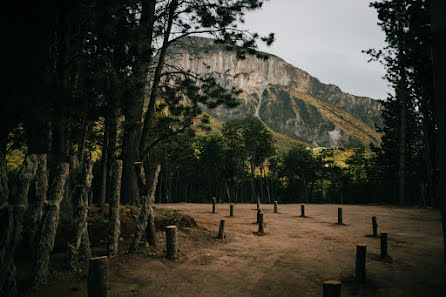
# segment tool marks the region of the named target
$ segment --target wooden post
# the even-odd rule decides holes
[[[88,297],[108,297],[108,257],[104,256],[100,257],[91,258],[89,262],[88,282],[87,287],[88,285]]]
[[[177,258],[178,257],[177,246],[177,227],[173,225],[171,226],[166,226],[166,245],[167,255],[166,255],[168,259],[173,260]]]
[[[381,257],[383,257],[383,258],[388,256],[387,244],[388,234],[386,233],[381,233],[380,240],[381,238]]]
[[[262,214],[261,209],[260,209],[258,210],[257,211],[257,219],[256,223],[258,224],[259,223],[259,219],[261,212]]]
[[[259,226],[258,233],[262,234],[264,233],[264,229],[263,214],[260,212],[258,219],[259,219],[259,224],[258,222]]]
[[[257,210],[260,210],[260,199],[261,198],[257,197]]]
[[[224,234],[225,220],[220,220],[219,232],[217,237],[221,239],[222,239],[226,236]]]
[[[301,207],[301,217],[305,217],[305,205],[302,204]]]
[[[358,281],[365,282],[366,278],[366,250],[367,246],[362,244],[357,244],[356,253],[356,278]]]
[[[373,232],[373,236],[376,237],[377,235],[377,230],[378,226],[377,223],[376,216],[373,216],[372,219]]]
[[[277,203],[278,205],[277,201],[274,201],[274,213],[277,213]]]
[[[212,199],[212,213],[215,213],[216,211],[216,199],[214,196]]]
[[[323,284],[323,297],[340,297],[341,295],[341,284],[339,281],[335,281],[331,280],[329,281],[325,281]]]
[[[234,213],[234,206],[232,203],[230,206],[230,217],[233,217]]]
[[[342,224],[342,208],[338,208],[338,224]]]

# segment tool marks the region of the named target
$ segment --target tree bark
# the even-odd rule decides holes
[[[8,179],[6,161],[6,156],[2,149],[1,151],[0,149],[0,209],[3,209],[4,205],[6,208],[6,206],[8,199],[9,194]]]
[[[108,173],[109,155],[108,157],[109,149],[110,123],[108,119],[106,117],[104,125],[103,146],[102,145],[101,167],[101,178],[99,198],[99,205],[102,205],[106,203],[107,193],[107,181]]]
[[[433,46],[432,50],[433,58],[433,69],[435,100],[435,105],[437,108],[436,114],[441,115],[446,114],[446,90],[444,86],[446,85],[446,45],[444,41],[444,37],[446,34],[446,20],[444,16],[446,13],[446,3],[442,0],[432,0],[431,15],[433,39]],[[446,155],[440,152],[439,157],[440,178],[439,185],[440,205],[442,213],[443,236],[444,244],[444,260],[446,264],[446,173]],[[445,151],[446,145],[446,117],[442,116],[439,116],[438,152]]]
[[[75,186],[73,196],[72,204],[74,209],[73,224],[73,237],[71,243],[68,244],[68,254],[69,264],[71,269],[76,270],[79,259],[79,249],[81,245],[82,238],[82,234],[86,233],[88,227],[87,223],[88,211],[88,197],[91,186],[92,176],[93,178],[92,171],[93,163],[89,162],[83,169],[82,177],[79,181],[79,184]]]
[[[34,195],[31,201],[30,213],[32,225],[31,227],[30,242],[34,250],[37,244],[35,241],[36,234],[38,230],[42,216],[43,206],[47,199],[48,183],[48,175],[47,158],[47,154],[37,154],[38,164],[34,186]]]
[[[141,163],[136,165],[134,170],[138,172],[138,182],[142,191],[142,197],[143,204],[139,215],[137,219],[137,225],[135,233],[129,249],[129,253],[136,253],[138,248],[143,231],[146,229],[149,216],[151,212],[153,218],[153,213],[152,204],[156,189],[157,182],[161,166],[157,165],[153,175],[151,187],[149,188],[145,180],[144,174],[144,170]]]
[[[141,41],[134,46],[137,53],[137,60],[135,63],[135,71],[134,75],[137,82],[137,93],[134,101],[127,105],[124,111],[125,115],[125,119],[122,154],[123,164],[122,188],[121,197],[123,202],[137,205],[141,205],[140,196],[137,179],[135,173],[133,164],[141,159],[140,153],[144,153],[139,150],[141,142],[141,131],[143,112],[145,93],[149,68],[151,61],[151,55],[147,54],[147,50],[152,50],[152,41],[153,29],[155,18],[155,12],[156,0],[142,0],[141,7],[140,34],[144,34]]]
[[[108,252],[109,258],[118,254],[118,246],[120,234],[120,219],[119,215],[120,203],[121,177],[122,179],[122,160],[115,160],[112,169],[112,183],[110,197],[109,219],[108,234]]]
[[[14,261],[16,248],[20,242],[23,228],[24,217],[28,204],[28,194],[31,183],[35,176],[38,164],[37,156],[33,154],[26,157],[24,162],[17,174],[17,189],[16,193],[10,193],[9,198],[8,205],[3,206],[0,210],[1,220],[2,226],[7,226],[0,235],[0,261],[1,265],[0,276],[0,292],[6,296],[16,296],[17,294],[15,275],[15,265]]]
[[[61,162],[58,167],[50,188],[50,192],[48,198],[48,202],[45,207],[44,214],[42,221],[42,226],[40,232],[40,236],[33,265],[33,287],[36,288],[45,282],[51,252],[53,248],[56,233],[58,225],[60,210],[60,204],[64,196],[65,184],[67,180],[69,172],[69,164],[65,162]]]

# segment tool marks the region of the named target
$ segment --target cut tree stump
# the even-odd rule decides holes
[[[301,205],[301,217],[305,217],[305,205]]]
[[[264,226],[263,215],[264,214],[260,213],[258,218],[259,220],[259,224],[258,222],[259,227],[258,232],[259,234],[263,234],[264,232]]]
[[[356,249],[356,279],[361,282],[365,282],[366,280],[366,250],[367,246],[362,244],[357,244]]]
[[[388,234],[383,232],[380,234],[381,244],[381,257],[383,257],[383,258],[388,256],[388,252],[387,245]]]
[[[277,213],[278,202],[276,201],[274,201],[274,213]]]
[[[377,237],[377,230],[378,226],[377,223],[376,216],[373,216],[372,219],[373,235],[375,237]]]
[[[323,297],[340,297],[341,295],[341,286],[342,286],[341,282],[337,281],[329,280],[331,281],[325,281],[323,284]]]
[[[230,206],[230,217],[233,217],[234,215],[234,206],[232,203]]]
[[[338,224],[343,224],[342,212],[342,208],[338,208]]]
[[[223,239],[225,236],[224,234],[225,220],[220,220],[219,232],[217,238]]]
[[[88,281],[88,297],[109,297],[108,290],[108,257],[104,256],[100,257],[91,258],[89,262]]]
[[[260,209],[258,210],[257,211],[257,218],[256,222],[258,225],[259,222],[259,218],[261,213],[262,213]]]
[[[214,196],[212,199],[212,213],[215,213],[216,211],[216,199]]]
[[[177,227],[173,225],[171,226],[166,226],[166,248],[167,252],[166,253],[166,257],[170,260],[174,260],[178,257],[177,240]]]

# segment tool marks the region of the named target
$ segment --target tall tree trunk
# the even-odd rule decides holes
[[[30,242],[33,249],[36,248],[36,244],[35,239],[42,216],[43,207],[45,202],[47,201],[48,181],[47,153],[37,155],[38,160],[38,164],[34,186],[34,195],[30,203],[30,213],[32,226],[31,227]]]
[[[137,60],[135,64],[135,77],[138,82],[137,87],[135,100],[126,105],[125,112],[125,121],[122,153],[123,165],[122,189],[121,194],[123,202],[141,205],[137,178],[135,173],[133,164],[141,159],[141,153],[140,149],[141,139],[141,131],[145,93],[149,68],[151,61],[151,55],[147,53],[147,49],[151,50],[152,42],[153,29],[155,18],[155,12],[156,0],[143,0],[141,3],[141,13],[139,34],[143,34],[140,42],[134,46],[137,53]]]
[[[152,206],[153,198],[155,194],[158,177],[160,170],[161,166],[158,164],[153,174],[152,183],[150,187],[146,182],[144,175],[144,170],[141,163],[141,165],[134,168],[138,173],[138,179],[142,195],[142,199],[143,203],[141,211],[137,219],[137,227],[132,241],[129,249],[129,253],[136,253],[140,242],[143,231],[146,229],[149,215],[152,215],[153,219],[153,212]]]
[[[404,69],[402,69],[401,72],[402,77],[401,78],[402,82],[399,82],[399,93],[397,90],[397,97],[399,95],[401,102],[400,119],[399,152],[399,169],[398,173],[399,177],[399,202],[401,205],[405,203],[405,193],[406,161],[406,119],[407,115],[406,92],[402,90],[405,86],[402,84],[404,83],[403,79],[405,79],[405,75],[403,75]]]
[[[33,287],[37,288],[44,283],[46,276],[51,252],[53,248],[59,219],[60,209],[60,204],[64,196],[65,184],[69,174],[69,163],[63,162],[58,166],[51,185],[48,198],[48,202],[45,208],[40,233],[39,243],[35,255],[33,266]]]
[[[438,142],[439,152],[443,151],[444,152],[446,148],[446,117],[443,115],[446,114],[446,90],[444,86],[446,86],[446,45],[444,41],[444,36],[446,36],[446,20],[443,15],[446,15],[446,2],[443,0],[433,0],[431,9],[433,38],[433,65],[435,101],[435,105],[437,108],[437,114],[443,116],[439,116],[439,129]],[[442,213],[443,236],[444,244],[444,260],[446,264],[446,153],[440,153],[439,156],[440,179],[439,184],[440,202]]]
[[[82,234],[85,233],[88,227],[87,223],[88,209],[88,196],[91,186],[91,182],[93,177],[92,172],[93,163],[89,162],[82,170],[83,172],[82,177],[79,181],[79,183],[75,186],[74,191],[72,198],[72,203],[74,211],[73,222],[73,235],[71,243],[68,244],[68,254],[69,264],[71,269],[76,270],[79,259],[79,249],[81,244],[82,238]]]
[[[84,164],[86,159],[86,154],[85,154],[87,143],[88,136],[88,132],[90,127],[90,123],[87,121],[86,116],[83,118],[82,125],[82,133],[80,141],[78,148],[78,158],[80,165],[81,168],[84,168]]]
[[[110,128],[109,131],[109,137],[107,157],[108,157],[107,172],[108,173],[107,177],[106,190],[107,196],[111,195],[113,181],[112,180],[112,173],[113,175],[112,168],[116,160],[117,133],[118,132],[117,127],[117,118],[115,113],[112,113],[108,119]]]
[[[250,162],[251,173],[250,176],[251,194],[251,201],[257,201],[256,189],[255,184],[255,167],[253,159],[251,159]]]
[[[0,234],[0,261],[1,265],[0,276],[0,292],[2,296],[16,296],[17,294],[15,275],[15,265],[14,261],[16,248],[20,242],[23,228],[24,217],[28,204],[28,194],[31,183],[35,176],[38,164],[37,156],[33,154],[26,157],[24,162],[17,174],[16,193],[11,193],[9,196],[8,206],[2,206],[0,211],[2,227],[7,226]]]
[[[4,209],[2,208],[7,206],[6,205],[8,200],[9,193],[8,180],[7,168],[6,159],[6,155],[2,148],[1,150],[0,148],[0,209]]]
[[[163,42],[158,58],[158,62],[157,66],[155,70],[153,82],[151,87],[151,91],[148,108],[144,118],[144,125],[142,131],[140,146],[140,151],[143,155],[146,150],[145,148],[148,141],[149,136],[149,132],[153,125],[153,119],[155,108],[156,102],[158,95],[159,84],[161,80],[161,76],[164,65],[167,52],[169,45],[169,37],[170,37],[176,10],[178,5],[178,0],[172,0],[169,7],[169,12],[166,29],[163,34]],[[145,159],[145,155],[141,157]]]
[[[110,122],[107,117],[105,120],[104,127],[103,144],[102,148],[101,165],[101,177],[100,188],[99,201],[99,205],[103,205],[106,201],[107,193],[107,186],[108,168],[109,160],[108,162],[109,156],[108,157],[109,150],[110,128]]]
[[[108,256],[110,257],[114,256],[118,254],[118,246],[120,234],[120,220],[119,216],[120,202],[121,178],[122,178],[122,160],[115,160],[115,161],[112,167],[112,177],[111,179],[112,183],[110,197],[109,217],[108,236]]]

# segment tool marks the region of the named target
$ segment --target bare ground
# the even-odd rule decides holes
[[[256,214],[255,205],[235,205],[234,217],[229,217],[229,204],[217,205],[217,214],[211,214],[211,205],[182,203],[162,205],[163,208],[177,209],[194,217],[200,228],[183,228],[178,231],[180,258],[174,262],[164,259],[164,234],[159,232],[160,245],[157,249],[149,248],[137,255],[121,255],[112,259],[110,263],[110,296],[249,296],[253,297],[268,296],[322,296],[322,282],[326,280],[339,280],[343,283],[342,296],[420,296],[446,297],[446,273],[443,260],[440,214],[437,210],[393,207],[387,206],[366,206],[342,205],[344,225],[337,225],[337,205],[306,205],[306,218],[300,217],[300,204],[279,205],[279,213],[273,213],[273,205],[263,205],[266,234],[262,236],[257,235]],[[65,297],[86,296],[86,269],[76,273],[51,274],[51,283],[31,296]],[[360,284],[354,280],[356,243],[367,244],[367,284]],[[389,258],[382,260],[380,256],[380,240],[372,236],[371,216],[377,216],[378,230],[389,234]],[[220,219],[226,220],[226,238],[222,240],[215,239]]]

